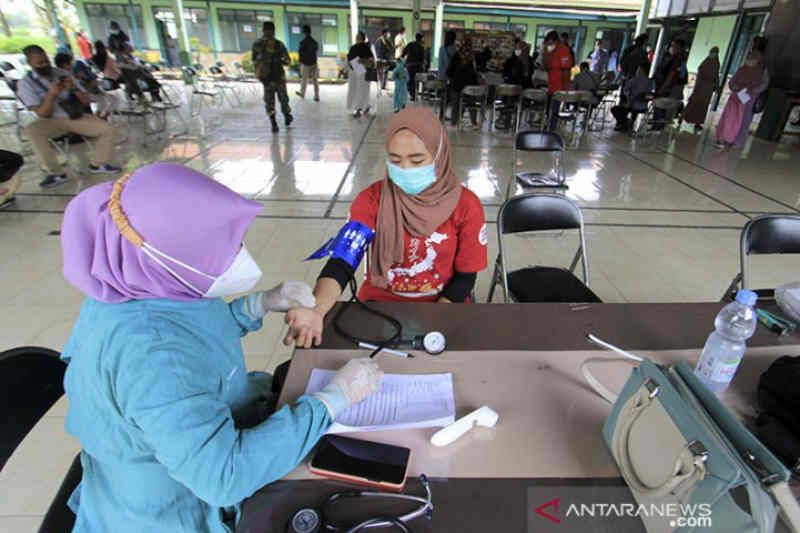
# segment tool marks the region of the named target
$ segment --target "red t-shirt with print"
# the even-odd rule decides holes
[[[476,273],[487,267],[487,231],[483,208],[477,196],[466,187],[462,187],[459,202],[450,217],[446,220],[428,237],[416,237],[405,231],[405,249],[403,262],[392,266],[388,274],[389,286],[385,289],[372,285],[369,274],[359,290],[359,298],[363,300],[388,301],[436,301],[439,294],[451,279],[455,272]],[[361,192],[354,200],[350,209],[350,219],[375,229],[380,201],[382,182],[378,181]]]

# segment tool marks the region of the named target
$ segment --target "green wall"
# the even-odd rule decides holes
[[[726,16],[706,17],[699,19],[697,28],[695,33],[687,63],[687,68],[689,72],[696,73],[699,65],[708,54],[709,49],[714,46],[719,47],[719,51],[720,62],[725,58],[726,51],[731,41],[737,15],[727,15]]]

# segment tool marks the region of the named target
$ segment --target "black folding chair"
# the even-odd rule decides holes
[[[19,347],[0,353],[0,470],[16,448],[39,420],[63,394],[63,377],[67,365],[59,358],[59,353],[46,348],[36,347]]]
[[[73,461],[45,515],[37,533],[60,533],[72,531],[76,519],[75,515],[68,506],[67,503],[72,493],[81,481],[82,475],[82,466],[80,460],[80,454],[77,454]]]
[[[755,218],[746,223],[741,233],[740,240],[740,271],[733,279],[722,300],[733,299],[740,288],[750,289],[750,282],[748,259],[750,254],[800,254],[800,215],[764,215]],[[772,289],[755,289],[760,299],[769,299],[774,298],[774,288]]]
[[[497,283],[503,287],[505,302],[586,302],[596,303],[602,301],[589,289],[589,269],[586,248],[582,213],[574,203],[562,195],[532,193],[509,198],[501,208],[497,219],[499,251],[487,300],[491,303]],[[530,266],[509,272],[504,235],[533,232],[578,229],[580,244],[569,269],[544,266]],[[582,264],[583,282],[574,273],[579,259]]]
[[[515,180],[509,180],[506,194],[506,198],[510,197],[513,183],[517,183],[524,189],[544,188],[549,189],[567,189],[566,177],[563,165],[563,156],[565,149],[563,138],[557,133],[540,130],[528,130],[517,133],[513,153],[512,174]],[[526,152],[549,153],[553,155],[553,167],[544,172],[536,171],[518,171],[518,155],[519,151]]]

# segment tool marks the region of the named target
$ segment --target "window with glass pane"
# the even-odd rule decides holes
[[[577,50],[581,50],[582,49],[585,37],[586,27],[570,26],[552,26],[538,25],[537,30],[535,44],[535,50],[541,51],[542,49],[545,37],[550,31],[556,31],[560,35],[565,32],[568,34],[570,46],[574,53]]]
[[[218,9],[218,28],[220,35],[221,45],[223,51],[241,51],[236,26],[235,11],[227,9]]]
[[[273,11],[226,9],[218,9],[219,29],[223,51],[230,52],[245,52],[251,50],[253,42],[260,37],[264,22],[273,20]]]
[[[261,29],[263,22],[259,22],[255,11],[247,10],[235,10],[237,33],[237,37],[239,42],[240,50],[245,51],[252,49],[252,45],[261,36]]]
[[[389,28],[392,38],[398,33],[400,28],[403,27],[403,19],[400,17],[388,17],[366,16],[362,18],[362,27],[370,43],[376,42],[381,35],[383,28]],[[411,28],[407,28],[406,35],[407,41],[413,40],[413,35]]]
[[[187,34],[191,42],[194,38],[205,46],[209,46],[208,18],[206,9],[198,8],[184,8],[184,19],[186,26]]]
[[[193,49],[195,49],[198,42],[203,46],[209,46],[208,19],[206,10],[198,8],[186,8],[184,11],[184,22],[189,39]],[[171,8],[153,8],[154,18],[163,21],[166,25],[169,32],[173,37],[177,37],[178,31],[175,22],[175,14]]]
[[[92,40],[101,40],[106,42],[109,34],[108,25],[112,20],[117,22],[122,30],[129,36],[133,45],[134,34],[131,27],[131,21],[128,10],[129,6],[121,4],[109,4],[87,3],[84,5],[88,21],[88,29],[89,35]],[[134,6],[134,16],[142,43],[143,44],[147,42],[143,21],[141,6]]]
[[[308,25],[311,30],[311,35],[317,42],[319,46],[318,51],[318,55],[336,55],[339,51],[338,45],[337,18],[335,14],[314,14],[298,13],[288,12],[289,28],[289,39],[287,45],[290,51],[298,51],[301,42],[304,37],[302,30],[303,25]]]

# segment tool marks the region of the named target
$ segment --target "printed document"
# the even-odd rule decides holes
[[[382,379],[380,389],[361,402],[352,406],[341,414],[327,433],[339,433],[359,431],[377,431],[412,428],[441,427],[451,424],[455,419],[455,407],[452,377],[451,373],[406,375],[402,374],[385,374]],[[321,390],[332,378],[336,372],[313,368],[305,393],[309,394]]]

